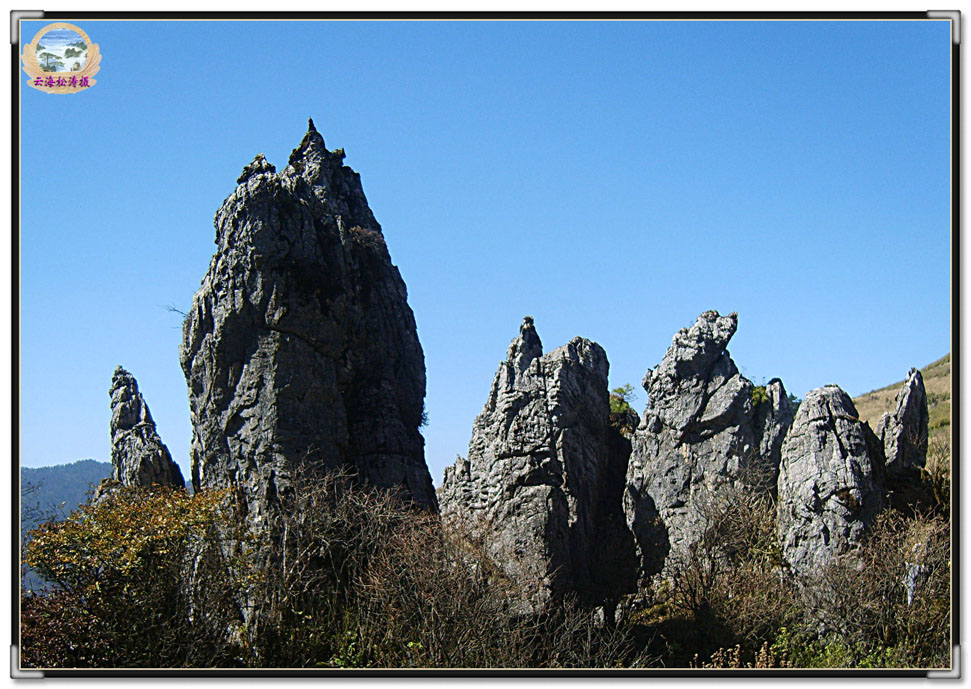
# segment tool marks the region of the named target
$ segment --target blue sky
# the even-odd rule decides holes
[[[467,445],[472,424],[523,315],[533,315],[547,351],[580,334],[602,344],[611,362],[611,385],[635,384],[639,412],[646,401],[639,384],[646,369],[659,363],[675,332],[707,309],[739,313],[739,329],[729,349],[744,374],[758,383],[778,376],[796,396],[833,381],[855,396],[893,381],[950,351],[949,22],[100,22],[76,21],[104,55],[96,85],[80,95],[54,96],[30,88],[21,72],[21,464],[38,466],[110,456],[108,384],[116,364],[136,375],[166,442],[188,476],[189,417],[185,383],[178,361],[181,317],[164,307],[187,309],[214,252],[212,217],[245,165],[260,151],[281,169],[313,118],[330,148],[343,147],[363,186],[408,288],[426,358],[428,378],[426,456],[434,481]],[[25,43],[46,23],[24,22]]]

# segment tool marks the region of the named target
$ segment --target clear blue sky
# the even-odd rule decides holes
[[[758,383],[779,376],[796,396],[833,381],[855,395],[894,381],[950,351],[949,183],[949,22],[467,22],[76,22],[104,54],[96,86],[78,95],[54,96],[31,89],[21,71],[21,463],[28,467],[110,457],[108,383],[117,364],[136,375],[165,441],[188,477],[189,417],[186,390],[178,359],[181,317],[164,306],[187,310],[214,251],[212,217],[245,165],[260,151],[281,170],[312,116],[330,148],[345,148],[408,287],[425,353],[428,378],[427,460],[436,484],[457,453],[466,453],[472,422],[486,400],[493,375],[524,314],[533,315],[547,351],[578,335],[598,341],[609,353],[612,386],[634,383],[639,411],[646,400],[639,384],[645,370],[659,362],[675,333],[707,309],[739,313],[739,329],[729,348],[742,372]],[[46,23],[26,23],[25,42]]]

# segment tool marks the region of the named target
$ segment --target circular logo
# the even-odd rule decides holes
[[[28,85],[39,90],[56,94],[74,93],[85,90],[97,82],[93,77],[100,69],[101,56],[99,46],[91,41],[86,33],[78,27],[68,23],[58,22],[46,26],[36,33],[32,41],[24,47],[22,57],[24,71],[30,76]]]

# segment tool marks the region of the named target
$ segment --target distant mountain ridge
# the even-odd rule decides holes
[[[111,474],[111,463],[85,459],[74,463],[37,468],[21,467],[21,497],[22,533],[34,527],[46,518],[53,516],[65,516],[89,498],[88,493],[103,479]]]
[[[87,459],[67,464],[36,468],[21,467],[21,522],[20,526],[21,542],[26,537],[27,533],[49,519],[63,519],[90,497],[90,493],[102,479],[109,477],[111,473],[111,463]],[[23,584],[26,589],[38,590],[44,587],[44,582],[29,568],[23,575]]]

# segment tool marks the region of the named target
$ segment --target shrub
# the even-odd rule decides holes
[[[925,468],[921,476],[930,487],[935,506],[947,517],[950,513],[951,487],[951,440],[949,434],[941,434],[936,436],[932,436],[929,442]]]
[[[632,410],[631,402],[636,398],[633,385],[628,384],[612,389],[610,395],[610,411],[614,414],[624,414]]]
[[[53,584],[52,591],[22,597],[22,651],[25,664],[52,667],[167,667],[210,662],[223,656],[205,623],[210,613],[234,586],[229,580],[212,581],[202,588],[189,586],[190,573],[205,573],[213,539],[224,494],[216,491],[189,496],[185,491],[158,487],[145,492],[125,487],[81,507],[63,521],[46,523],[31,532],[24,561]]]
[[[752,388],[750,395],[753,406],[757,406],[769,402],[769,397],[765,385],[759,385]]]
[[[669,663],[689,661],[692,667],[947,667],[950,663],[950,527],[944,514],[886,509],[878,518],[862,546],[838,559],[813,580],[793,581],[786,576],[775,533],[775,507],[769,494],[726,485],[719,495],[702,502],[700,513],[707,526],[701,537],[684,555],[672,557],[667,574],[670,586],[656,586],[652,610],[661,611],[651,623],[663,642],[655,645]]]
[[[359,226],[352,226],[349,231],[350,237],[356,244],[366,248],[378,250],[386,250],[386,246],[384,238],[380,231]]]
[[[624,436],[629,437],[637,425],[638,417],[631,404],[635,400],[634,387],[630,384],[626,384],[612,390],[609,396],[609,416],[610,424]]]
[[[912,667],[944,667],[950,665],[950,525],[942,517],[919,514],[907,517],[890,509],[881,514],[866,541],[857,551],[839,560],[826,570],[815,584],[804,591],[810,628],[823,629],[831,639],[838,637],[846,648],[845,656],[853,667],[865,663],[878,663]]]
[[[391,493],[361,486],[349,475],[332,472],[315,481],[295,484],[286,494],[272,530],[284,537],[275,547],[280,555],[266,568],[252,595],[261,603],[258,628],[250,644],[255,649],[254,664],[287,666],[378,667],[555,667],[575,663],[583,666],[612,664],[626,650],[621,635],[593,626],[591,612],[567,602],[551,616],[522,618],[512,612],[518,598],[517,583],[509,581],[467,534],[442,523],[437,515],[427,513]]]

